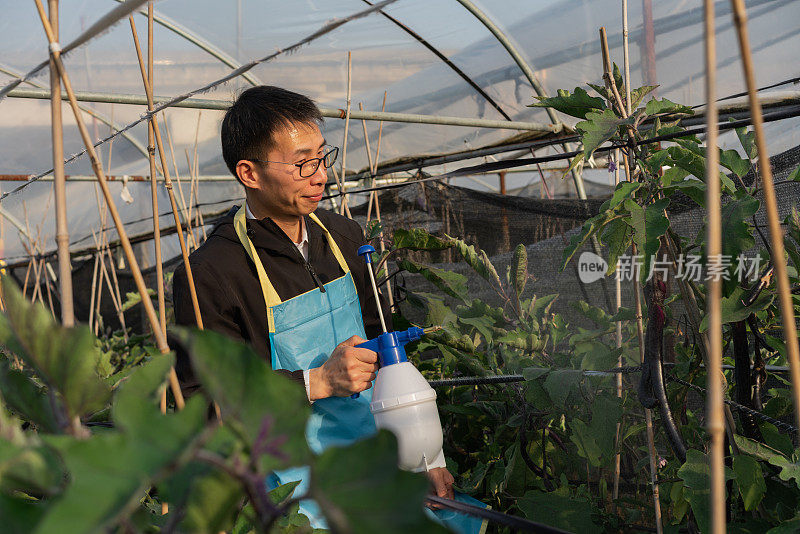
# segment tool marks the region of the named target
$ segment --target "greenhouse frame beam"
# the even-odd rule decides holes
[[[243,65],[235,59],[203,38],[166,16],[154,11],[153,20],[160,25],[197,46],[232,69],[237,69]],[[247,72],[241,76],[253,86],[263,85],[263,82],[251,73]],[[141,9],[137,12],[147,18],[147,10]],[[124,3],[125,0],[115,0],[120,3]]]
[[[482,11],[470,0],[456,0],[461,4],[486,27],[506,50],[531,84],[538,96],[543,97],[548,95],[534,73],[532,69],[505,33]],[[561,122],[553,109],[547,106],[546,110],[553,123],[557,125]]]
[[[546,97],[547,94],[531,68],[505,33],[484,13],[470,0],[456,0],[461,4],[481,22],[495,37],[499,42],[508,52],[519,67],[532,86],[539,97]],[[586,199],[586,195],[580,170],[582,165],[580,162],[571,172],[578,197],[582,199]],[[544,108],[555,126],[560,126],[561,122],[553,108],[548,107]],[[565,152],[569,152],[571,147],[565,143],[563,146]]]
[[[380,9],[379,13],[385,17],[425,47],[436,56],[468,84],[477,92],[508,121],[512,120],[510,116],[501,108],[499,104],[470,77],[434,46],[415,31],[405,24]],[[368,0],[362,0],[365,4],[374,5]]]
[[[476,119],[461,117],[441,116],[371,111],[361,111],[351,110],[350,117],[356,120],[364,120],[458,126],[497,129],[506,129],[546,133],[558,133],[564,129],[562,123],[557,125],[532,122],[509,121],[485,119]],[[93,92],[75,92],[77,101],[138,105],[147,105],[146,99],[143,95]],[[231,105],[230,100],[186,98],[171,107],[216,110],[226,111]],[[37,89],[17,89],[11,91],[8,96],[19,98],[50,99],[49,92]],[[322,115],[329,118],[344,119],[344,111],[338,108],[320,108]],[[153,99],[157,103],[169,101],[169,97],[157,97]],[[62,92],[62,98],[66,99],[66,95]]]
[[[92,109],[86,106],[78,106],[82,111],[95,118],[116,131],[120,131],[121,127],[103,114]],[[127,140],[147,159],[148,153],[145,147],[127,132],[123,132],[123,136]],[[19,78],[22,78],[21,74],[5,66],[0,64],[0,72]],[[25,80],[25,83],[29,84],[34,87],[44,90],[44,85],[32,80]],[[15,93],[12,89],[11,94]]]

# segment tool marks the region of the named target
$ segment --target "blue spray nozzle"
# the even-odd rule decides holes
[[[412,327],[404,331],[384,333],[374,338],[356,346],[360,348],[365,348],[373,351],[377,353],[380,367],[406,362],[408,362],[404,346],[409,343],[418,340],[424,335],[424,329],[417,327]],[[359,394],[350,395],[353,399],[358,398]]]
[[[375,248],[372,246],[367,244],[362,246],[358,248],[357,253],[359,256],[363,256],[366,263],[371,265],[372,261],[372,254],[376,252]]]

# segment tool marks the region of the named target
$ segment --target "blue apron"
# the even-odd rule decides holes
[[[243,205],[235,215],[234,224],[236,232],[248,255],[255,265],[266,306],[272,369],[305,370],[320,367],[338,345],[354,335],[366,338],[358,294],[348,265],[330,233],[313,213],[308,216],[324,231],[330,248],[345,275],[324,285],[324,293],[318,287],[285,301],[281,300],[271,283],[251,241],[247,235],[245,210]],[[333,397],[317,400],[312,405],[312,413],[306,425],[306,439],[311,449],[318,455],[330,446],[345,446],[377,432],[374,419],[369,408],[372,397],[372,389],[368,389],[355,399],[347,397]],[[272,473],[267,481],[271,489],[290,482],[301,481],[294,493],[303,495],[308,489],[309,467],[295,467]],[[480,526],[474,529],[474,518],[438,510],[435,515],[449,527],[460,533],[480,532]],[[328,528],[324,518],[315,501],[307,499],[300,502],[300,512],[309,517],[313,528]],[[458,500],[468,499],[471,504],[485,505],[460,494]]]

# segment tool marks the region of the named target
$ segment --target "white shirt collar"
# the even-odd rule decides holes
[[[300,242],[293,242],[306,260],[308,257],[308,237],[304,217],[301,217],[301,238]],[[252,212],[246,201],[245,206],[245,214],[247,219],[255,220],[257,219]]]

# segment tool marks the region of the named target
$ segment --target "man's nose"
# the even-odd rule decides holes
[[[327,182],[327,170],[321,161],[315,173],[310,177],[311,184],[316,185],[325,185]]]

